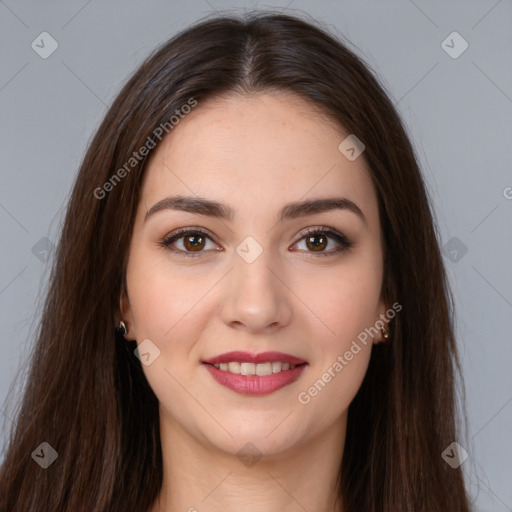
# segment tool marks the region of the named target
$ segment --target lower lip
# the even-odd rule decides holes
[[[297,380],[304,370],[307,364],[298,365],[292,369],[265,376],[250,375],[246,376],[218,369],[211,364],[203,363],[207,368],[214,379],[220,384],[239,394],[256,395],[263,395],[272,393]]]

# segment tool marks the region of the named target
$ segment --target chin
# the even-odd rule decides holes
[[[259,425],[253,423],[242,428],[238,425],[224,425],[231,436],[223,430],[216,435],[212,436],[212,431],[205,433],[205,437],[210,445],[221,451],[231,455],[236,455],[239,459],[245,456],[264,457],[269,460],[276,458],[289,452],[298,444],[299,440],[295,434],[284,428],[280,431],[281,426],[276,429],[277,421],[270,429],[266,423]]]

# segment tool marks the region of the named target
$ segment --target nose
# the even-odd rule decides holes
[[[292,316],[291,290],[286,286],[286,277],[276,261],[271,261],[270,251],[264,251],[254,261],[248,262],[237,254],[234,257],[233,269],[226,278],[222,309],[222,319],[225,324],[232,328],[245,331],[253,334],[260,333],[268,334],[284,327],[290,323]]]

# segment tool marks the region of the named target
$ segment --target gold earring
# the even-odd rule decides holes
[[[385,327],[384,326],[381,330],[383,334],[384,339],[387,340],[389,339],[390,335],[389,330]]]
[[[120,334],[125,335],[127,334],[128,330],[125,323],[122,321],[120,321],[119,326],[117,329]]]

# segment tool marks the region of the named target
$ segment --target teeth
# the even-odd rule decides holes
[[[241,374],[244,375],[255,375],[256,373],[256,365],[253,363],[241,363]]]
[[[272,363],[268,362],[264,363],[255,365],[255,367],[256,375],[261,376],[271,375],[273,372],[273,368]]]
[[[241,367],[240,363],[235,362],[231,362],[227,364],[228,368],[227,368],[229,372],[237,374],[240,374],[241,372]]]
[[[243,362],[244,363],[237,362],[221,363],[213,365],[215,368],[235,374],[249,375],[266,376],[295,368],[296,365],[291,365],[286,362],[275,361],[273,362],[258,363],[258,364]]]
[[[282,363],[278,361],[272,363],[272,373],[277,373],[281,371],[282,369]]]

